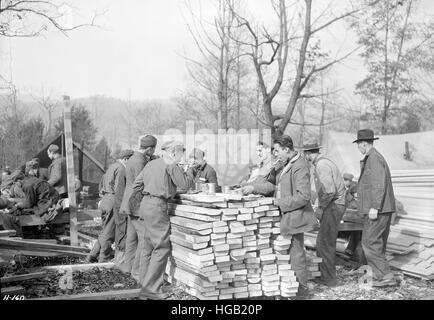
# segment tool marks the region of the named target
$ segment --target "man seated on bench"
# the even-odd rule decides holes
[[[52,221],[56,217],[58,212],[62,211],[62,207],[56,206],[59,199],[59,195],[55,189],[46,181],[44,181],[36,177],[38,170],[38,164],[34,161],[29,161],[26,165],[26,172],[28,173],[28,177],[24,179],[22,187],[25,197],[23,201],[19,201],[12,207],[8,213],[0,213],[3,221],[3,227],[7,230],[12,229],[17,231],[17,236],[22,236],[22,230],[17,215],[33,214],[41,217],[44,222]]]

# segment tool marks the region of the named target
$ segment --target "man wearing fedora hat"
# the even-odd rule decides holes
[[[301,148],[305,155],[306,160],[313,166],[313,172],[315,188],[318,198],[318,207],[315,213],[320,223],[320,229],[316,240],[317,255],[322,258],[322,263],[320,264],[321,278],[316,281],[322,284],[332,287],[337,285],[336,266],[336,242],[339,230],[339,225],[345,211],[345,196],[346,194],[345,185],[340,171],[334,162],[320,154],[320,147],[314,139],[309,139]]]
[[[394,194],[389,167],[385,159],[373,146],[373,141],[379,139],[374,136],[374,131],[367,129],[357,131],[357,139],[352,143],[357,143],[358,148],[364,158],[361,162],[361,173],[358,182],[359,212],[365,216],[364,226],[362,236],[362,246],[368,265],[372,268],[374,276],[373,286],[381,287],[384,286],[396,285],[396,281],[386,258],[385,254],[390,228],[392,218],[392,214],[396,211]]]

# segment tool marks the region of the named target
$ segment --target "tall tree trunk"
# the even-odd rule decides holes
[[[301,82],[304,75],[304,69],[308,45],[311,35],[311,16],[312,0],[305,0],[306,7],[305,18],[304,33],[302,42],[301,47],[299,53],[299,58],[297,67],[296,76],[292,87],[291,94],[288,106],[284,117],[281,122],[276,131],[276,135],[283,135],[291,119],[301,92]]]

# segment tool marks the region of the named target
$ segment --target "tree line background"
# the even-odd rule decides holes
[[[188,29],[196,46],[195,52],[181,52],[188,69],[186,89],[170,100],[155,100],[139,101],[97,96],[73,100],[73,139],[92,152],[103,165],[112,162],[122,147],[135,148],[139,134],[161,134],[169,128],[184,129],[187,120],[195,120],[196,127],[213,129],[270,128],[274,136],[289,132],[299,144],[308,136],[317,136],[321,141],[326,130],[353,132],[363,127],[369,127],[382,134],[396,134],[422,131],[434,129],[433,83],[434,67],[434,21],[421,21],[416,14],[420,0],[351,0],[344,6],[336,6],[336,1],[289,0],[273,0],[268,3],[274,14],[274,21],[266,23],[246,12],[246,0],[212,0],[214,12],[211,18],[201,16],[201,0],[185,0],[182,10]],[[43,88],[38,92],[19,92],[14,83],[0,75],[0,167],[15,167],[23,163],[63,131],[62,105],[58,95]],[[66,28],[62,24],[62,11],[56,1],[10,1],[0,1],[0,37],[38,37],[52,28],[66,34],[76,29],[97,27],[97,14],[82,24]],[[366,75],[357,82],[352,99],[336,84],[334,66],[346,62],[352,55],[358,55],[364,59]],[[347,52],[326,50],[321,41],[324,32],[329,32],[337,24],[352,31],[358,40]]]

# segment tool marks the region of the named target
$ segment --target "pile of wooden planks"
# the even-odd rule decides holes
[[[290,263],[289,248],[292,239],[280,237],[280,215],[278,207],[274,206],[272,198],[246,197],[234,195],[217,194],[216,196],[206,196],[200,195],[181,195],[181,201],[169,205],[171,228],[172,257],[166,272],[169,281],[181,284],[189,294],[203,300],[234,299],[267,296],[294,296],[298,289],[298,284]]]
[[[434,174],[434,170],[396,170],[392,172],[392,180],[395,196],[399,203],[397,223],[391,227],[387,251],[394,256],[390,262],[391,266],[402,271],[406,274],[424,279],[434,279]]]

